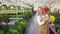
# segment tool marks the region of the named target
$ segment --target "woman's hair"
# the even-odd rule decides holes
[[[40,8],[42,9],[43,12],[43,8],[41,7],[37,7]]]
[[[37,7],[42,9],[44,8],[41,7]]]
[[[43,8],[41,7],[37,7],[42,9],[42,13],[43,12]]]
[[[42,13],[45,14],[42,7],[37,7],[42,9]]]

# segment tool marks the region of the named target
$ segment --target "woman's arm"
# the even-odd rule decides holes
[[[49,22],[49,18],[43,17],[42,16],[42,21],[44,21],[44,24],[42,25],[47,26]]]

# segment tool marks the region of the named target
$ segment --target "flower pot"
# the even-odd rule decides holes
[[[2,25],[0,21],[0,31],[2,29]]]
[[[4,20],[4,22],[11,22],[9,21],[11,20],[8,19]]]

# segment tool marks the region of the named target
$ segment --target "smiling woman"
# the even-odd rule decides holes
[[[39,25],[38,32],[38,34],[49,34],[49,26],[48,28],[49,19],[46,13],[44,15],[43,10],[43,8],[42,7],[38,7],[38,13],[36,17],[38,25]]]

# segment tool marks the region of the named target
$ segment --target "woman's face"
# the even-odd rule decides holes
[[[42,14],[43,9],[42,8],[38,8],[38,14]]]

